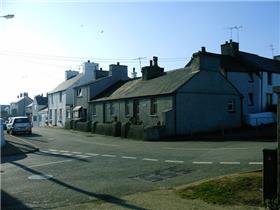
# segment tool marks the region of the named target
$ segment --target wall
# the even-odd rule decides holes
[[[151,98],[149,97],[136,99],[139,100],[139,122],[145,127],[153,126],[160,124],[160,125],[164,124],[165,117],[164,113],[168,110],[172,109],[173,100],[171,96],[160,96],[156,97],[157,101],[157,110],[158,110],[157,114],[153,115],[150,114]],[[93,122],[97,121],[99,122],[103,122],[103,105],[105,109],[105,122],[110,122],[114,121],[114,118],[117,117],[117,120],[123,123],[128,122],[133,115],[133,99],[128,99],[129,115],[125,115],[125,100],[114,101],[110,102],[102,103],[96,103],[96,116],[92,116],[91,118]],[[114,115],[110,114],[110,104],[111,102],[114,110]],[[93,105],[91,105],[92,110]]]
[[[49,109],[48,114],[49,112],[49,122],[51,121],[50,125],[62,127],[64,127],[66,119],[66,91],[62,91],[62,99],[60,102],[60,92],[54,93],[48,95],[48,105]],[[60,120],[60,109],[62,109],[62,111],[61,122]],[[57,116],[55,119],[55,110],[57,110]],[[52,110],[52,114],[50,117],[50,110]],[[53,101],[52,102],[51,97],[53,97]]]
[[[255,74],[253,74],[253,81],[255,82],[247,82],[251,79],[250,78],[248,73],[234,72],[228,72],[227,75],[228,80],[237,88],[244,97],[243,100],[243,115],[246,115],[250,113],[255,113],[262,112],[261,104],[261,100],[265,100],[265,98],[261,99],[261,79]],[[254,106],[249,106],[249,98],[248,93],[253,93],[254,102]]]
[[[202,71],[194,77],[187,83],[179,89],[176,98],[176,130],[178,135],[186,135],[198,132],[221,130],[227,128],[237,127],[241,126],[241,101],[240,96],[237,90],[222,76],[220,72],[208,71]],[[235,112],[228,112],[228,102],[232,100],[235,102]]]

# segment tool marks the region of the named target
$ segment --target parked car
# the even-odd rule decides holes
[[[32,125],[28,117],[14,117],[10,119],[7,125],[7,132],[8,134],[25,133],[31,134],[32,132]]]

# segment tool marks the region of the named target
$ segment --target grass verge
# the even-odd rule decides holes
[[[203,182],[193,185],[185,187],[176,191],[176,192],[181,198],[192,199],[200,199],[208,203],[223,205],[236,205],[259,206],[263,206],[262,195],[262,172],[250,172],[252,173],[247,173],[223,177]]]

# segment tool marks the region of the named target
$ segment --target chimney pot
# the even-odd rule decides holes
[[[117,65],[120,65],[119,61],[118,63],[117,61]]]
[[[230,39],[230,43],[232,43],[232,39]]]
[[[204,54],[206,52],[206,48],[203,46],[202,48],[201,46],[201,50]]]
[[[90,60],[86,61],[89,63],[90,63]]]
[[[153,61],[151,59],[150,61],[150,66],[152,66],[153,65]]]
[[[158,57],[154,56],[153,55],[154,66],[158,66]]]

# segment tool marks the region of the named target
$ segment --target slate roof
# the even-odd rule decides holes
[[[178,89],[197,74],[199,73],[199,71],[193,72],[187,67],[188,68],[183,68],[171,71],[168,71],[163,75],[153,79],[148,80],[136,79],[126,82],[121,86],[112,91],[105,91],[109,93],[107,95],[100,98],[100,95],[95,98],[99,98],[91,101],[95,102],[107,100],[112,100],[130,98],[149,96],[162,95],[174,93]]]
[[[76,76],[70,79],[63,82],[56,87],[56,88],[49,92],[49,94],[58,92],[63,91],[69,88],[78,81],[80,80],[80,78],[84,75],[81,73]]]
[[[262,72],[280,73],[280,61],[263,57],[253,54],[240,51],[238,55],[233,57],[234,56],[231,56],[221,55],[221,64],[223,68],[227,71],[242,72],[259,72],[264,71]]]
[[[48,98],[47,97],[39,96],[35,96],[35,98],[37,102],[38,105],[47,105],[48,103]]]

